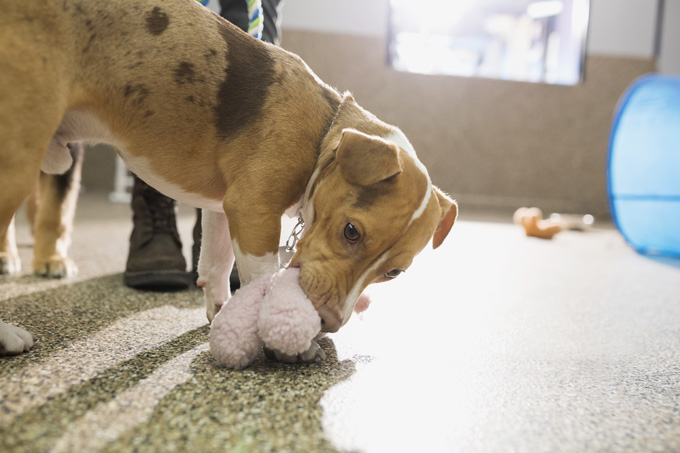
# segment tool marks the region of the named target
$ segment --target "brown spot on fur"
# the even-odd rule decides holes
[[[184,61],[179,63],[177,67],[174,71],[174,77],[175,81],[178,85],[182,85],[186,83],[191,84],[195,83],[196,79],[195,77],[194,64]]]
[[[209,49],[204,55],[204,56],[208,61],[216,56],[217,56],[217,51],[214,49]]]
[[[146,118],[151,116],[156,113],[154,112],[156,111],[151,110],[147,110],[144,115],[143,117]]]
[[[83,49],[82,53],[84,54],[88,52],[97,35],[96,33],[93,33],[90,37],[87,43]]]
[[[165,31],[169,24],[169,18],[167,14],[162,11],[160,7],[154,7],[146,16],[146,28],[152,35],[157,36],[161,34]]]
[[[388,179],[368,186],[364,186],[360,188],[353,203],[353,207],[360,209],[364,209],[369,207],[379,200],[382,197],[394,191],[394,177]]]
[[[142,106],[150,93],[149,89],[143,84],[138,84],[134,85],[129,83],[125,85],[123,94],[125,98],[130,98],[133,106],[138,107]]]
[[[274,76],[273,84],[278,86],[282,86],[284,84],[285,78],[285,77],[283,73],[279,73]]]
[[[98,20],[99,26],[103,26],[102,25],[106,26],[111,27],[115,22],[114,18],[108,13],[105,11],[100,9],[97,13]]]
[[[249,126],[259,118],[268,93],[268,87],[274,83],[274,62],[265,45],[254,39],[230,23],[218,21],[219,31],[226,44],[226,58],[228,62],[225,72],[225,78],[219,88],[215,110],[216,114],[216,128],[220,138],[225,139],[236,135]]]

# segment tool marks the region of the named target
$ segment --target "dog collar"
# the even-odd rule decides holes
[[[298,215],[298,220],[286,242],[285,246],[286,252],[292,252],[295,248],[295,246],[303,232],[305,224],[301,212]]]
[[[305,223],[303,215],[305,204],[311,202],[311,189],[314,183],[319,178],[319,168],[317,167],[307,183],[306,188],[299,205],[297,211],[298,220],[287,240],[285,247],[286,251],[290,252],[294,250],[296,244],[304,232],[305,228]],[[331,131],[340,112],[341,102],[338,107],[333,117],[326,133],[327,136]],[[319,158],[321,155],[323,150],[319,149]]]

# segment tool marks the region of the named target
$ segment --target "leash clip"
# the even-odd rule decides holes
[[[286,251],[290,252],[294,250],[295,246],[299,239],[304,229],[304,221],[302,215],[298,215],[298,220],[286,242],[285,247]]]

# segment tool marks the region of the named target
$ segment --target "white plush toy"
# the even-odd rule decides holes
[[[321,330],[321,319],[311,301],[307,298],[299,284],[299,268],[290,268],[281,270],[273,275],[265,275],[238,290],[222,308],[215,317],[211,327],[210,344],[211,352],[220,365],[234,369],[242,369],[251,364],[263,347],[279,352],[278,357],[288,361],[295,361],[299,354],[306,354],[303,360],[307,361],[317,357],[323,357],[323,351],[312,346],[312,341]]]

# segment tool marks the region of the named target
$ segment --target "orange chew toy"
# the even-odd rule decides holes
[[[545,239],[552,239],[554,235],[562,231],[563,227],[559,224],[551,220],[545,219],[544,221],[542,211],[538,208],[533,207],[529,208],[524,207],[518,209],[513,216],[513,220],[515,224],[521,225],[524,229],[527,236]]]

